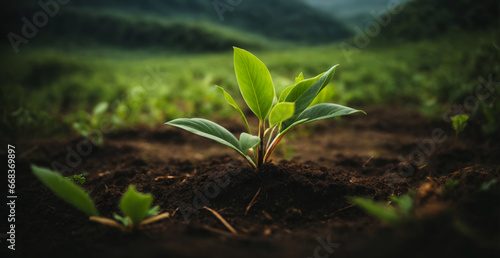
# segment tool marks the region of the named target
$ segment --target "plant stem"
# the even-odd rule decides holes
[[[286,134],[282,134],[282,135],[277,136],[273,141],[270,146],[267,150],[264,157],[264,162],[266,162],[277,145],[281,140],[284,136]]]
[[[260,142],[257,154],[257,164],[256,169],[258,170],[263,163],[264,159],[265,144],[264,141],[264,123],[261,121],[259,121],[259,134]]]

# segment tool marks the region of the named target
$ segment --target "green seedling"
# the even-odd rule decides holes
[[[101,133],[102,126],[114,126],[121,123],[121,119],[116,115],[107,115],[106,113],[109,108],[109,104],[106,102],[101,102],[94,107],[92,114],[85,113],[81,114],[81,122],[77,122],[73,123],[73,128],[82,136],[87,139],[91,141],[96,145],[102,147],[104,143],[104,139]]]
[[[80,184],[81,185],[85,183],[86,179],[84,175],[85,174],[77,174],[69,177],[65,177],[65,179],[67,179],[77,184]]]
[[[122,197],[119,207],[123,216],[117,215],[114,216],[115,220],[100,216],[93,201],[85,191],[71,180],[62,176],[58,173],[48,169],[39,167],[32,165],[31,168],[35,176],[39,179],[57,195],[71,205],[88,215],[90,220],[96,222],[117,228],[125,232],[129,232],[144,225],[169,217],[169,213],[158,214],[160,208],[157,206],[151,207],[153,199],[151,194],[144,194],[137,192],[134,185],[130,185],[127,191]]]
[[[359,112],[364,113],[363,111],[331,103],[322,103],[311,105],[315,99],[331,80],[338,65],[334,66],[327,71],[313,78],[305,79],[301,73],[294,84],[284,89],[278,99],[269,70],[261,60],[245,50],[234,47],[234,68],[240,91],[248,107],[257,117],[259,121],[257,135],[252,135],[250,126],[243,112],[228,92],[218,86],[216,87],[224,96],[229,105],[236,109],[246,126],[248,133],[242,132],[238,140],[233,134],[223,127],[209,120],[198,118],[182,118],[173,120],[165,123],[218,142],[231,148],[244,158],[252,167],[258,170],[269,159],[272,152],[290,129],[298,125]]]
[[[457,144],[458,140],[458,136],[465,128],[466,127],[469,116],[465,114],[460,114],[462,115],[456,115],[449,118],[452,120],[452,124],[453,128],[455,131],[455,145]]]
[[[371,199],[358,197],[354,198],[350,198],[350,201],[355,204],[366,212],[390,225],[395,226],[399,226],[404,224],[409,221],[413,217],[412,213],[413,207],[413,200],[410,194],[406,194],[399,197],[393,196],[390,197],[390,200],[395,203],[398,207],[390,206],[384,203],[380,203],[376,202]]]

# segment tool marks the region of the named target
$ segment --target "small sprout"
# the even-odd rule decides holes
[[[464,129],[466,127],[469,116],[465,114],[459,114],[461,115],[456,115],[449,118],[452,120],[452,124],[453,128],[455,131],[455,145],[457,144],[458,140],[458,136]]]
[[[104,139],[102,135],[93,133],[97,130],[98,132],[104,120],[107,123],[111,123],[112,126],[116,126],[122,122],[118,116],[113,114],[109,115],[106,113],[109,108],[109,104],[106,102],[101,102],[94,107],[92,114],[88,114],[84,112],[80,115],[81,122],[74,122],[73,127],[80,135],[89,140],[94,144],[98,146],[102,147],[104,143]]]
[[[144,194],[137,192],[134,185],[130,185],[127,191],[123,196],[120,203],[120,209],[123,213],[123,217],[115,214],[114,217],[117,221],[104,217],[100,217],[93,201],[85,191],[71,180],[54,171],[32,165],[31,168],[35,175],[58,196],[76,208],[88,215],[90,220],[96,222],[106,225],[118,228],[124,232],[129,232],[141,226],[166,218],[170,217],[169,212],[158,214],[160,207],[158,206],[150,207],[153,199],[151,194]],[[118,220],[121,224],[117,222]]]
[[[65,177],[65,179],[67,179],[77,184],[83,185],[85,183],[86,179],[84,176],[84,174],[77,174],[69,177]]]
[[[366,212],[374,216],[388,224],[394,226],[399,226],[408,222],[413,217],[412,213],[413,209],[413,200],[409,193],[399,197],[393,196],[389,199],[397,205],[397,207],[392,206],[388,206],[384,203],[378,203],[368,198],[362,198],[358,197],[354,198],[350,198],[350,201],[355,204]]]
[[[257,117],[259,121],[257,135],[252,135],[250,127],[244,113],[231,96],[222,88],[217,85],[217,88],[224,96],[229,105],[236,109],[246,126],[248,133],[241,133],[239,139],[223,127],[206,119],[194,118],[190,119],[186,118],[176,119],[165,123],[213,140],[233,149],[247,161],[251,166],[257,170],[267,161],[278,144],[289,130],[298,125],[345,115],[366,112],[335,104],[329,103],[318,103],[327,99],[321,93],[333,78],[337,65],[333,66],[327,71],[312,78],[304,79],[302,73],[295,79],[295,84],[288,87],[277,98],[270,72],[263,62],[249,52],[235,47],[234,52],[234,68],[240,91],[248,107]]]
[[[494,179],[490,180],[490,181],[483,184],[480,189],[482,191],[489,191],[491,187],[497,183],[498,181],[497,179]]]

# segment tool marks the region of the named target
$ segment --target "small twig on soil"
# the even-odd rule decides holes
[[[172,218],[174,216],[179,209],[181,207],[177,207],[173,212],[171,216]]]
[[[90,215],[89,220],[92,221],[105,225],[109,226],[114,227],[121,230],[123,232],[127,232],[128,230],[126,227],[111,219],[106,218],[102,217],[95,216],[91,216]]]
[[[24,152],[19,155],[19,159],[23,159],[24,158],[28,155],[32,153],[32,152],[36,150],[40,147],[39,145],[35,145],[35,146],[28,150]]]
[[[203,225],[202,227],[206,230],[211,231],[211,232],[219,234],[230,238],[235,236],[235,235],[230,233],[226,231],[211,227],[207,225]]]
[[[362,169],[363,168],[372,160],[374,156],[372,156],[362,165]]]
[[[251,201],[248,205],[247,207],[244,215],[246,216],[251,207],[256,203],[255,200],[259,193],[260,193],[261,187],[260,187],[255,195]]]
[[[326,217],[331,217],[335,215],[340,212],[353,207],[357,205],[353,204],[348,206],[347,206],[338,210],[331,214],[327,215],[324,216]]]
[[[230,231],[235,235],[237,235],[237,231],[219,214],[215,211],[205,206],[204,209],[208,210],[209,211],[221,221],[229,230]]]
[[[162,219],[169,218],[170,218],[170,213],[166,212],[161,214],[160,214],[149,218],[144,220],[141,222],[140,222],[139,226],[141,226],[155,222]]]
[[[160,179],[173,179],[186,177],[190,177],[192,175],[187,174],[183,176],[159,176],[155,178],[155,181],[158,181]]]

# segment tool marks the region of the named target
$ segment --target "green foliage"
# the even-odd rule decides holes
[[[135,185],[130,185],[127,191],[123,196],[120,202],[120,209],[125,217],[118,220],[122,221],[125,226],[129,226],[131,221],[134,225],[139,224],[142,220],[148,216],[153,216],[157,215],[160,206],[150,207],[153,199],[151,194],[142,194],[137,191]],[[130,221],[126,221],[129,217]],[[119,217],[117,214],[115,218]]]
[[[85,183],[86,179],[84,175],[85,174],[77,174],[69,177],[65,177],[65,179],[67,179],[77,184],[80,184],[81,185]]]
[[[492,186],[498,183],[498,180],[497,179],[493,179],[483,184],[480,188],[481,191],[489,191]]]
[[[84,212],[90,216],[97,216],[98,213],[93,202],[90,198],[88,194],[81,188],[71,181],[63,177],[58,173],[45,168],[37,167],[39,166],[32,165],[31,168],[32,172],[48,187],[58,196],[76,208]]]
[[[358,197],[354,198],[349,198],[351,202],[355,204],[369,214],[393,226],[400,226],[406,223],[412,219],[413,203],[413,199],[410,193],[399,197],[393,196],[390,197],[390,200],[395,203],[398,207],[390,206],[384,203],[379,203],[372,200],[368,198],[362,198]]]
[[[230,132],[218,124],[204,119],[196,118],[189,119],[185,118],[177,119],[166,123],[218,142],[235,150],[248,161],[251,166],[257,169],[269,158],[274,149],[288,131],[296,125],[360,112],[365,112],[340,105],[324,103],[310,106],[317,96],[323,90],[333,77],[336,66],[312,79],[303,80],[302,74],[296,79],[296,83],[285,90],[286,94],[282,93],[281,102],[277,101],[275,88],[270,74],[264,63],[252,54],[244,50],[234,47],[234,61],[235,71],[240,91],[248,106],[259,119],[259,133],[257,137],[243,132],[239,140]],[[227,102],[239,111],[250,133],[250,129],[244,115],[231,96],[218,86],[219,91],[223,92]],[[254,152],[254,160],[247,154],[248,150],[259,145]],[[276,135],[273,134],[276,128],[279,128]],[[266,133],[268,137],[266,142]],[[269,127],[265,128],[268,123]]]
[[[106,102],[102,102],[94,107],[92,114],[85,114],[81,117],[84,122],[73,122],[73,128],[82,136],[90,140],[97,145],[102,147],[104,143],[104,138],[102,134],[103,127],[114,127],[122,123],[122,121],[119,116],[114,114],[108,115],[106,113],[109,108],[109,104]],[[98,133],[94,135],[92,134],[98,132]],[[109,128],[105,128],[106,130]]]
[[[114,218],[123,224],[123,226],[112,220],[98,216],[98,212],[92,200],[86,192],[75,183],[84,183],[86,179],[82,175],[75,175],[72,177],[64,177],[54,171],[33,165],[31,167],[33,174],[48,187],[58,196],[76,208],[84,212],[89,216],[91,220],[110,226],[116,227],[124,231],[129,231],[142,224],[150,223],[160,219],[169,217],[169,213],[165,213],[158,215],[160,208],[159,206],[150,207],[153,200],[152,194],[142,194],[137,191],[134,185],[130,185],[127,191],[122,197],[119,206],[123,216],[115,214]]]
[[[453,128],[457,134],[461,133],[464,129],[466,127],[469,116],[465,114],[460,114],[462,115],[456,115],[449,118],[452,120],[452,124]]]

